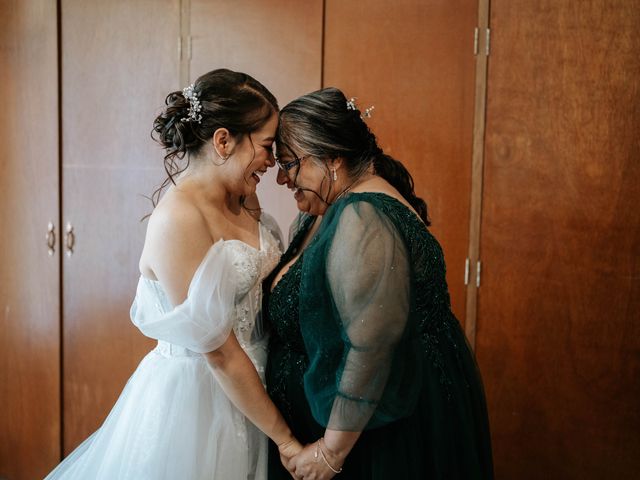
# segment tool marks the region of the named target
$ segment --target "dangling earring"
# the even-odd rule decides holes
[[[225,162],[229,159],[230,155],[231,154],[228,154],[225,156],[220,155],[217,149],[218,148],[214,148],[215,151],[217,156],[224,162]]]
[[[333,181],[337,181],[337,173],[335,167],[333,170]]]

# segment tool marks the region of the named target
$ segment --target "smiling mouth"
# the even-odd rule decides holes
[[[259,183],[261,178],[266,172],[266,170],[262,171],[263,170],[257,170],[253,172],[251,176],[255,179],[257,183]]]

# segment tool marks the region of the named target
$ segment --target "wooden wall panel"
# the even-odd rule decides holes
[[[190,34],[192,38],[190,77],[192,82],[200,75],[216,68],[227,68],[251,74],[273,92],[281,107],[301,95],[320,88],[321,80],[322,20],[322,0],[273,0],[266,2],[259,0],[189,0],[191,5],[190,20]],[[262,179],[258,191],[263,208],[275,217],[286,235],[290,222],[298,212],[290,191],[276,184],[276,169],[272,168]]]
[[[483,277],[479,293],[477,353],[487,390],[493,434],[497,478],[637,479],[640,463],[640,210],[640,35],[640,1],[597,2],[494,0],[491,7],[492,39],[489,72],[481,250]]]
[[[58,80],[57,15],[56,2],[51,0],[7,0],[0,3],[0,97],[3,103],[0,118],[0,142],[3,154],[0,170],[0,305],[1,309],[0,324],[0,477],[14,480],[42,478],[60,459],[60,387],[59,266],[58,241],[55,255],[49,256],[45,236],[50,220],[59,231],[58,118]]]
[[[414,177],[417,193],[427,201],[433,225],[432,230],[443,245],[448,269],[448,279],[454,313],[464,323],[465,304],[464,267],[468,249],[475,62],[473,52],[473,35],[477,14],[477,1],[444,0],[424,2],[404,0],[391,4],[387,1],[326,0],[324,64],[324,87],[334,86],[343,90],[348,97],[355,96],[361,109],[375,104],[374,115],[368,122],[384,150],[405,164]]]
[[[138,262],[147,223],[140,223],[141,216],[151,212],[151,203],[145,198],[164,177],[161,148],[150,139],[151,123],[162,107],[166,93],[178,88],[179,61],[180,7],[178,0],[135,2],[112,0],[101,2],[87,2],[80,0],[62,0],[63,148],[63,221],[73,225],[76,239],[74,254],[64,259],[64,359],[64,449],[65,455],[100,425],[143,355],[151,349],[154,342],[144,337],[130,322],[129,311],[138,278]]]

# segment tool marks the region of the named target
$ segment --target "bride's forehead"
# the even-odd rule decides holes
[[[269,118],[255,133],[259,135],[268,135],[275,138],[275,134],[278,124],[279,118],[276,113],[272,113],[272,114]]]

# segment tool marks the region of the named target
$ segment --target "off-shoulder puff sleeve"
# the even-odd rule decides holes
[[[153,288],[161,288],[157,282],[150,284],[142,278],[138,286],[136,297],[131,309],[131,317],[133,322],[146,336],[179,345],[198,353],[206,353],[217,349],[226,341],[232,330],[237,286],[236,275],[231,248],[226,247],[224,241],[221,240],[212,245],[194,274],[189,287],[186,300],[165,313],[158,303],[158,293]]]
[[[408,415],[417,401],[420,370],[419,357],[412,325],[410,321],[411,303],[411,268],[405,243],[389,218],[366,201],[348,204],[336,219],[331,219],[334,231],[325,251],[325,290],[329,297],[324,324],[335,325],[335,330],[316,330],[315,338],[304,341],[314,354],[305,378],[305,387],[310,405],[316,419],[328,428],[349,431],[359,431],[380,426]]]

